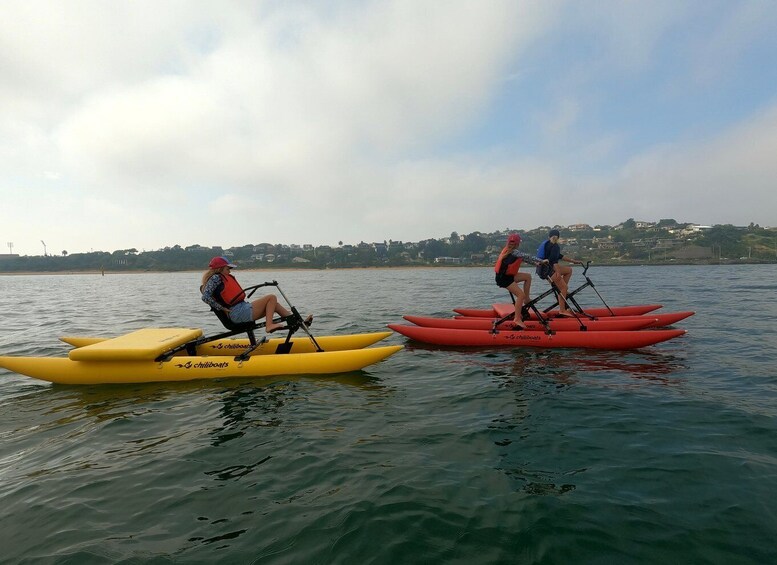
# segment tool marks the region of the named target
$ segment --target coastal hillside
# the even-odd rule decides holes
[[[560,229],[562,249],[565,254],[602,265],[750,262],[777,263],[777,229],[761,227],[752,223],[748,226],[720,225],[707,226],[664,219],[657,222],[646,222],[629,219],[615,226],[579,224],[564,226],[542,226],[531,229],[510,228],[492,232],[452,233],[448,236],[414,242],[391,240],[314,246],[306,243],[251,243],[231,248],[205,247],[197,244],[173,246],[151,251],[132,249],[69,254],[65,249],[60,253],[35,256],[0,255],[0,273],[40,272],[121,271],[173,271],[202,269],[214,255],[225,255],[242,268],[269,269],[294,268],[347,268],[396,266],[489,265],[493,263],[508,234],[514,231],[523,234],[522,251],[534,253],[551,228]]]

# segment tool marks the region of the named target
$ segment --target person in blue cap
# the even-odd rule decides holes
[[[272,321],[275,313],[283,317],[290,316],[290,312],[280,304],[274,294],[268,294],[249,303],[245,300],[246,294],[230,271],[237,267],[225,257],[214,257],[209,264],[209,269],[203,273],[201,290],[202,294],[202,300],[213,309],[224,311],[233,323],[247,323],[265,317],[265,329],[268,334],[285,327]],[[309,317],[306,323],[311,321],[313,317]]]
[[[559,316],[571,317],[574,314],[569,309],[566,300],[569,284],[572,274],[572,268],[566,265],[560,265],[559,261],[564,261],[569,263],[583,265],[582,261],[562,254],[558,243],[560,235],[559,229],[551,229],[548,234],[548,238],[539,247],[537,253],[537,258],[549,260],[547,264],[539,265],[536,272],[543,279],[550,279],[556,286],[559,290]]]

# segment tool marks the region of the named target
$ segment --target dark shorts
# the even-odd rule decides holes
[[[495,281],[498,287],[503,288],[507,287],[515,281],[514,277],[509,275],[495,274]]]
[[[542,279],[546,279],[552,275],[554,271],[554,266],[551,264],[541,264],[536,266],[536,274]]]

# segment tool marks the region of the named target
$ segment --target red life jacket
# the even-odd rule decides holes
[[[219,275],[221,278],[224,286],[219,295],[222,303],[229,307],[233,306],[238,303],[244,300],[246,296],[242,288],[235,278],[235,277],[230,274],[226,274],[220,273]]]
[[[502,250],[493,270],[498,274],[513,276],[518,273],[523,260],[521,257],[511,257],[515,260],[511,262],[504,261],[510,256],[511,250],[505,249]]]

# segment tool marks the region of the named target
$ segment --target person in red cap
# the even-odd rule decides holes
[[[273,294],[266,295],[249,303],[245,300],[246,294],[235,278],[230,272],[235,266],[225,257],[214,257],[209,264],[209,269],[203,274],[201,290],[202,294],[202,300],[215,310],[225,311],[233,323],[247,323],[265,317],[265,329],[268,334],[285,326],[273,322],[273,314],[279,314],[282,318],[292,314],[278,302],[277,297]]]
[[[518,250],[521,240],[520,234],[510,233],[505,246],[502,250],[494,267],[496,285],[507,290],[515,297],[515,313],[513,322],[516,327],[522,329],[526,328],[521,315],[521,310],[524,304],[530,300],[530,291],[532,276],[528,273],[519,272],[521,264],[525,260],[536,265],[547,263],[547,259],[543,260]],[[519,286],[523,282],[523,289]]]

